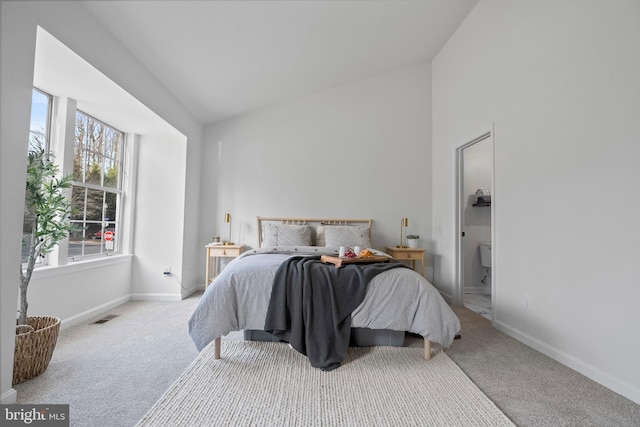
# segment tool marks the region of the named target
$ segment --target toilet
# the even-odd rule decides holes
[[[479,246],[480,254],[480,261],[481,265],[485,271],[485,274],[481,282],[487,284],[491,283],[491,242],[480,242]]]

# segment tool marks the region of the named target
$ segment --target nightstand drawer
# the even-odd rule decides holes
[[[396,251],[393,257],[397,260],[422,260],[422,253],[418,252],[404,252]]]
[[[239,256],[241,252],[241,248],[236,247],[234,248],[226,248],[223,246],[215,248],[209,248],[209,255],[211,256],[226,257],[234,257]]]

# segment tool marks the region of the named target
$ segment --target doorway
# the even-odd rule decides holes
[[[493,321],[494,270],[493,265],[493,169],[494,152],[492,132],[488,132],[456,149],[457,151],[458,172],[457,193],[458,238],[457,265],[458,269],[457,292],[458,303]]]

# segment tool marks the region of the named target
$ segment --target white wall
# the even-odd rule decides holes
[[[3,237],[0,241],[0,310],[0,403],[14,403],[16,398],[12,385],[13,358],[15,338],[15,325],[17,301],[17,285],[19,281],[19,272],[20,254],[22,218],[22,208],[24,201],[24,187],[13,185],[17,177],[26,177],[26,168],[24,164],[24,156],[27,151],[25,144],[17,142],[28,135],[29,126],[30,102],[27,94],[32,91],[33,68],[36,34],[35,25],[28,29],[21,27],[22,16],[9,18],[6,3],[2,1],[0,13],[0,50],[2,57],[0,64],[0,123],[0,209],[0,229]],[[7,37],[8,33],[16,34],[15,38]],[[20,64],[20,67],[9,66],[9,64]]]
[[[477,200],[475,194],[477,189],[492,189],[493,153],[492,138],[487,138],[464,149],[463,153],[464,159],[464,194],[466,203],[463,209],[463,230],[465,234],[463,241],[465,292],[484,293],[490,293],[491,285],[488,279],[485,284],[481,282],[486,273],[480,262],[480,255],[479,244],[485,242],[491,242],[491,207],[473,207]]]
[[[640,3],[636,1],[526,1],[482,0],[433,62],[433,97],[434,237],[442,261],[436,273],[438,285],[448,289],[455,287],[455,182],[454,149],[495,126],[495,239],[494,244],[495,326],[640,404],[640,341],[638,337],[640,289],[639,232],[635,224],[640,205],[638,194],[640,146],[638,142],[640,101]],[[524,309],[524,294],[530,295],[531,310]]]
[[[217,234],[226,239],[229,230],[224,221],[224,212],[232,213],[232,241],[257,246],[256,216],[328,217],[333,218],[370,218],[374,219],[372,243],[376,248],[399,244],[400,218],[409,217],[409,225],[405,233],[421,234],[421,245],[429,245],[431,230],[430,66],[420,65],[350,85],[318,93],[209,126],[205,130],[206,145],[203,156],[203,183],[219,182],[216,196],[209,183],[202,188],[202,245]]]
[[[185,287],[192,288],[197,284],[199,269],[189,268],[194,259],[203,257],[196,239],[199,221],[200,159],[202,128],[193,118],[136,59],[89,15],[81,4],[74,2],[1,2],[1,37],[0,86],[1,96],[0,159],[0,226],[2,238],[0,242],[0,299],[2,320],[0,324],[0,400],[4,403],[15,402],[15,392],[11,387],[17,294],[19,255],[24,187],[14,184],[25,180],[25,154],[27,150],[30,105],[34,71],[34,56],[38,24],[165,120],[167,124],[186,137],[187,143],[178,144],[179,156],[170,150],[154,158],[144,158],[143,162],[156,161],[177,172],[176,186],[182,186],[181,190],[172,189],[170,202],[180,207],[169,210],[174,214],[159,221],[152,215],[139,216],[133,220],[152,229],[171,228],[171,248],[165,252],[162,246],[153,247],[153,252],[157,257],[145,271],[145,264],[126,262],[109,266],[114,273],[115,284],[103,281],[103,264],[94,270],[70,269],[63,276],[43,274],[32,281],[32,309],[41,313],[52,311],[60,312],[69,321],[95,309],[105,308],[131,294],[131,269],[138,269],[138,276],[158,277],[166,256]],[[70,294],[64,306],[56,306],[57,299],[47,301],[47,294],[54,289]],[[185,295],[176,284],[168,292]],[[78,302],[73,298],[80,295],[88,297],[86,301]],[[139,255],[144,258],[150,255],[141,249]],[[188,162],[176,166],[175,161]],[[91,293],[91,285],[99,288]],[[101,289],[102,284],[111,289]]]
[[[136,218],[133,237],[135,257],[133,261],[132,290],[135,299],[181,300],[181,290],[180,283],[176,278],[182,277],[182,267],[181,262],[183,242],[183,231],[181,226],[185,215],[184,199],[186,150],[185,140],[154,135],[140,137],[138,146],[136,206]],[[169,267],[175,276],[165,277],[163,273],[165,267]]]
[[[131,256],[127,257],[112,257],[106,262],[98,266],[92,263],[80,262],[61,267],[37,269],[34,273],[29,285],[29,316],[54,316],[62,319],[62,328],[85,320],[129,300],[131,269]]]

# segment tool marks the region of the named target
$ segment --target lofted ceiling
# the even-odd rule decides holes
[[[399,69],[431,61],[479,0],[394,0],[360,1],[341,0],[329,1],[170,1],[83,1],[88,11],[122,42],[201,123],[206,124],[243,114],[249,111],[315,92],[347,84]]]

